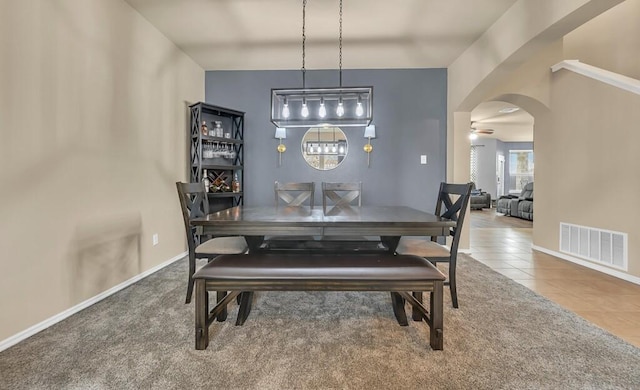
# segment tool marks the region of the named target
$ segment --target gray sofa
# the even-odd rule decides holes
[[[496,211],[505,215],[517,217],[533,221],[533,182],[531,182],[526,184],[519,196],[510,195],[501,197],[497,200]]]

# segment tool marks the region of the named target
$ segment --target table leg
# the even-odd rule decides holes
[[[391,253],[395,253],[397,247],[399,243],[401,237],[399,236],[380,236],[381,241],[388,249],[390,254]]]
[[[238,313],[236,322],[236,326],[240,326],[243,325],[247,318],[250,313],[252,304],[253,296],[253,291],[244,291],[239,295],[240,299],[240,306],[238,310]]]
[[[404,306],[405,300],[396,292],[391,292],[392,304],[394,314],[400,326],[408,326],[408,322]]]
[[[260,250],[260,246],[263,244],[264,240],[264,236],[244,236],[245,239],[249,248],[250,253],[251,252],[255,252]]]

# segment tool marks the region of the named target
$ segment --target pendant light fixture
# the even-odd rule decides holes
[[[306,8],[307,0],[302,0],[303,5],[302,20],[302,89],[272,89],[271,100],[271,121],[277,127],[323,127],[336,126],[340,127],[359,126],[363,127],[370,125],[372,118],[373,87],[342,87],[342,28],[343,0],[339,1],[340,13],[339,26],[339,86],[327,88],[306,88],[305,48],[306,36]]]

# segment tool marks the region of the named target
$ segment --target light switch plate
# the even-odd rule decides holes
[[[426,165],[427,163],[427,155],[421,155],[420,158],[420,164],[422,165]]]

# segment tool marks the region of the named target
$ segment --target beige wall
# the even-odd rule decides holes
[[[494,86],[493,90],[485,95],[485,99],[490,99],[505,94],[510,94],[516,92],[521,95],[535,99],[547,107],[550,105],[551,87],[550,81],[552,76],[550,71],[550,67],[564,59],[563,46],[563,40],[559,39],[538,51],[525,62],[511,72],[508,77],[504,77],[502,82],[498,85]]]
[[[640,122],[640,96],[568,71],[558,71],[552,79],[552,127],[549,131],[541,130],[535,134],[536,168],[536,185],[541,184],[544,196],[540,201],[536,198],[536,218],[539,212],[544,219],[545,229],[541,229],[536,236],[536,244],[555,251],[559,250],[559,223],[564,222],[628,233],[629,253],[629,274],[640,277],[640,231],[637,222],[640,218],[640,210],[634,204],[640,189],[640,176],[638,172],[640,161],[637,146],[640,142],[640,134],[637,130]],[[538,161],[546,162],[539,171]]]
[[[627,0],[568,34],[561,40],[547,47],[522,65],[490,93],[486,95],[485,100],[499,99],[516,103],[522,95],[533,98],[538,106],[524,99],[519,106],[535,111],[534,149],[536,154],[534,244],[559,253],[559,223],[564,222],[628,233],[629,253],[629,275],[640,277],[640,231],[636,222],[640,216],[640,210],[630,206],[627,195],[640,192],[640,176],[636,173],[640,163],[640,156],[635,150],[640,141],[640,134],[637,130],[640,119],[640,96],[565,70],[551,74],[550,66],[564,59],[573,59],[638,78],[640,61],[640,30],[637,22],[640,18],[640,0]],[[548,106],[548,111],[539,109],[540,106]]]
[[[568,71],[563,70],[553,74],[551,81],[551,101],[553,128],[536,136],[536,159],[544,159],[549,170],[536,173],[536,181],[543,180],[547,189],[553,192],[536,211],[546,204],[556,203],[546,217],[549,227],[539,237],[539,245],[558,251],[558,226],[561,221],[629,233],[629,274],[640,278],[640,230],[637,223],[640,217],[640,209],[633,206],[633,200],[623,194],[635,194],[640,192],[640,177],[638,173],[640,162],[637,146],[640,142],[640,134],[637,130],[640,122],[640,96]],[[565,59],[574,59],[631,77],[640,78],[640,26],[640,0],[628,0],[567,35],[564,40]],[[556,199],[568,199],[559,203]]]
[[[174,183],[186,177],[186,150],[187,104],[204,99],[204,71],[122,0],[32,0],[28,1],[0,1],[0,318],[0,341],[65,310],[140,273],[183,253],[186,249]],[[151,246],[152,233],[159,233],[159,245]]]
[[[469,159],[470,151],[470,142],[468,138],[469,120],[469,112],[480,103],[498,95],[499,91],[506,91],[502,84],[511,83],[512,87],[534,95],[543,99],[549,100],[549,88],[544,86],[544,80],[549,78],[547,69],[540,70],[536,65],[528,65],[529,59],[543,50],[549,51],[549,56],[559,48],[547,48],[573,29],[624,0],[539,0],[535,1],[519,0],[448,68],[447,180],[455,182],[468,182],[470,177]],[[469,248],[469,237],[465,227],[460,247]],[[519,79],[511,77],[514,73],[518,74]],[[546,127],[546,120],[538,121]],[[539,104],[533,104],[539,109]]]
[[[565,59],[578,59],[582,62],[640,80],[640,1],[634,0],[626,0],[622,5],[613,8],[587,24],[581,26],[565,37],[564,42]]]
[[[554,42],[580,25],[614,6],[624,0],[519,0],[475,42],[458,58],[449,67],[448,91],[449,109],[453,111],[471,111],[494,86],[498,85],[518,67],[541,49]]]

